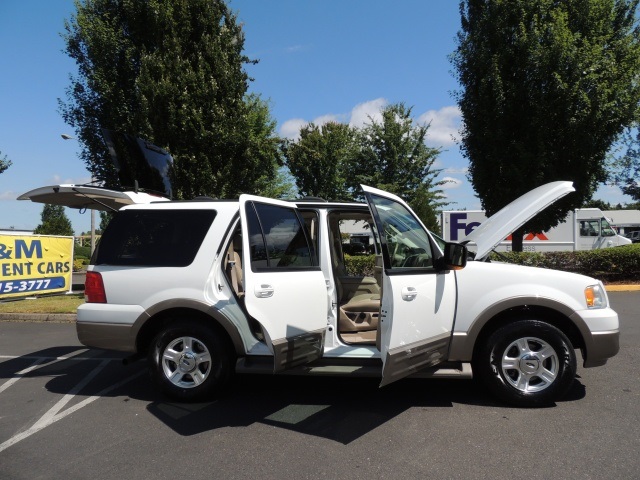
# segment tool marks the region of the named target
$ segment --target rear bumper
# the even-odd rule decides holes
[[[136,336],[133,330],[132,326],[119,324],[87,323],[76,322],[76,327],[78,339],[84,345],[90,347],[129,352],[136,352]]]
[[[120,305],[87,303],[78,307],[76,327],[78,338],[82,344],[90,347],[129,352],[135,352],[137,335],[140,324],[139,319],[145,317],[145,311],[141,306],[131,305]]]

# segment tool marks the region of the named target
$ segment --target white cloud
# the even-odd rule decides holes
[[[320,126],[330,122],[334,122],[341,123],[343,118],[344,118],[344,115],[328,114],[321,116],[314,119],[313,122],[315,125]]]
[[[17,194],[13,191],[6,191],[0,193],[0,201],[6,201],[10,200],[12,201],[17,199]]]
[[[464,182],[458,178],[446,176],[441,179],[441,180],[447,182],[439,187],[442,189],[445,190],[458,188],[462,186]]]
[[[300,118],[295,118],[285,121],[280,128],[280,136],[293,140],[298,140],[300,131],[301,128],[310,122]]]
[[[468,172],[468,167],[456,168],[451,167],[443,170],[444,173],[447,174],[453,175],[458,174],[462,174],[466,175]]]
[[[449,106],[436,110],[430,110],[420,116],[416,122],[423,124],[430,124],[426,143],[439,147],[454,144],[453,137],[457,135],[461,121],[460,110],[455,106]],[[319,126],[329,122],[347,122],[351,127],[360,128],[373,121],[382,122],[381,110],[389,104],[383,97],[357,104],[348,114],[327,114],[316,117],[312,122]],[[311,122],[301,118],[294,118],[284,122],[280,128],[280,136],[294,140],[298,140],[300,128]],[[467,173],[453,171],[449,173]]]
[[[427,143],[437,146],[445,146],[454,144],[454,138],[458,136],[461,122],[461,112],[457,106],[449,106],[436,110],[430,110],[419,116],[418,123],[425,124],[430,124],[427,137]]]
[[[357,105],[352,109],[350,118],[349,125],[353,127],[360,128],[367,124],[371,123],[372,119],[379,123],[382,119],[381,110],[388,104],[387,100],[383,98],[379,98],[377,99],[361,103]]]

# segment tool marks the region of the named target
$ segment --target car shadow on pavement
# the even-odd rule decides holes
[[[512,408],[496,403],[475,381],[406,379],[378,389],[379,379],[353,378],[319,378],[284,376],[238,375],[233,386],[227,395],[211,403],[190,404],[155,401],[147,405],[147,410],[179,434],[186,436],[225,427],[247,426],[257,422],[335,441],[346,445],[388,422],[410,408],[434,409],[452,407],[456,404],[472,405],[490,408]]]
[[[512,408],[497,402],[474,380],[404,379],[382,388],[378,387],[379,379],[371,378],[307,377],[284,375],[236,375],[232,384],[224,395],[212,401],[203,403],[179,403],[168,400],[154,388],[146,371],[146,362],[141,361],[125,367],[118,358],[96,349],[77,354],[71,359],[63,359],[25,373],[25,377],[49,377],[46,387],[49,392],[65,395],[100,365],[104,367],[76,394],[83,397],[94,396],[110,398],[125,397],[124,401],[136,400],[147,403],[146,410],[181,436],[190,436],[226,427],[244,427],[260,423],[332,440],[346,445],[390,421],[410,408],[432,409],[450,408],[457,404],[469,405],[489,408]],[[36,358],[61,358],[78,351],[78,347],[58,347],[40,351],[0,363],[0,378],[12,378]],[[586,396],[584,387],[577,379],[564,401],[576,401]]]

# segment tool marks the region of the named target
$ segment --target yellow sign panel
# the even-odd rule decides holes
[[[71,290],[73,259],[73,237],[44,236],[32,235],[0,235],[0,299],[46,293],[62,292]]]

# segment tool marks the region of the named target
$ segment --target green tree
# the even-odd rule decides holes
[[[7,170],[12,163],[11,160],[8,159],[6,155],[3,158],[0,150],[0,174]]]
[[[74,234],[71,223],[65,212],[64,207],[60,205],[45,204],[41,214],[41,224],[38,225],[34,231],[35,234],[44,235],[52,235],[73,236]]]
[[[583,204],[580,208],[598,208],[602,211],[615,209],[616,207],[611,205],[609,202],[604,201],[600,199],[591,199]]]
[[[605,161],[607,153],[622,130],[632,122],[640,97],[640,32],[635,15],[639,0],[463,0],[460,7],[462,19],[457,48],[451,58],[462,89],[455,94],[464,120],[461,144],[463,155],[470,161],[469,178],[487,213],[491,215],[515,198],[535,187],[554,180],[572,180],[577,191],[547,209],[514,234],[513,250],[522,250],[522,234],[525,230],[542,231],[554,226],[565,217],[567,210],[581,206],[607,177]]]
[[[623,141],[626,146],[626,151],[622,158],[619,159],[615,162],[617,171],[614,172],[613,178],[624,194],[631,196],[635,201],[640,201],[640,131],[638,131],[636,123],[635,135],[630,128],[623,137]]]
[[[207,195],[218,197],[234,197],[243,192],[258,192],[275,178],[279,158],[277,144],[267,105],[256,96],[247,96],[249,78],[244,68],[251,60],[243,54],[244,35],[235,15],[222,0],[76,0],[76,13],[65,25],[66,53],[77,62],[78,72],[67,89],[67,102],[59,101],[63,118],[74,128],[82,144],[81,158],[93,176],[111,186],[119,184],[101,135],[101,128],[116,130],[143,138],[169,151],[175,160],[172,175],[174,194],[179,198]]]
[[[299,140],[287,140],[283,142],[282,149],[286,165],[294,178],[300,195],[307,196],[321,197],[330,200],[352,200],[353,197],[347,184],[347,178],[357,150],[356,131],[348,125],[335,122],[330,122],[319,126],[311,123],[301,128]]]
[[[427,147],[425,143],[429,125],[415,125],[412,118],[412,109],[401,103],[385,106],[381,113],[382,117],[380,121],[370,118],[370,122],[363,127],[359,135],[360,146],[351,167],[351,172],[346,183],[352,192],[358,192],[360,184],[374,186],[398,195],[408,203],[426,226],[434,231],[438,231],[436,213],[439,208],[447,204],[442,190],[438,188],[446,182],[436,180],[441,170],[434,168],[434,163],[440,152],[439,149]]]

